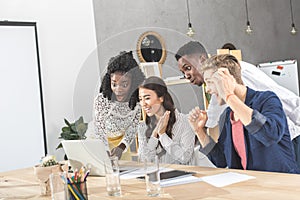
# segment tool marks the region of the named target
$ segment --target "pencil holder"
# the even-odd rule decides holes
[[[84,182],[80,182],[68,183],[69,199],[71,200],[75,199],[76,200],[78,199],[83,200],[88,200],[87,185],[85,180]]]

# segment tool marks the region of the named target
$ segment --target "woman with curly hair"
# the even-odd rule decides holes
[[[138,103],[138,87],[145,78],[136,61],[133,57],[131,50],[130,52],[122,52],[115,57],[111,58],[108,64],[107,71],[103,78],[99,93],[95,99],[94,104],[94,110],[95,136],[103,141],[111,150],[111,154],[123,159],[131,159],[130,150],[130,145],[135,138],[137,130],[137,126],[139,122],[141,114],[141,109]]]
[[[151,158],[158,154],[161,163],[178,164],[193,164],[194,160],[194,146],[195,136],[192,129],[189,124],[187,116],[178,112],[175,108],[174,103],[165,83],[162,79],[153,76],[146,79],[139,88],[139,95],[140,103],[147,116],[146,117],[146,121],[141,123],[138,129],[139,155],[141,162],[147,158]]]

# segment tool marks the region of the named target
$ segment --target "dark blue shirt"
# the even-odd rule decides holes
[[[250,124],[244,127],[244,133],[246,149],[247,163],[246,169],[251,170],[255,170],[277,172],[300,173],[299,169],[297,167],[293,147],[291,140],[286,118],[280,101],[274,92],[266,91],[255,91],[247,87],[247,91],[245,103],[248,106],[253,109],[252,120]],[[240,158],[235,150],[232,140],[232,129],[230,119],[230,115],[231,109],[228,107],[223,113],[220,118],[219,124],[220,136],[216,144],[210,137],[210,143],[204,148],[200,149],[200,151],[208,155],[208,158],[218,167],[226,167],[238,169],[243,169],[242,167]]]

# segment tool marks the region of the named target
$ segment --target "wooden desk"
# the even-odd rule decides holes
[[[253,179],[220,188],[215,187],[204,182],[200,182],[163,188],[163,194],[159,197],[146,197],[145,184],[143,181],[134,179],[130,180],[121,180],[122,193],[122,197],[108,197],[106,191],[104,177],[88,177],[88,192],[90,200],[99,199],[126,199],[130,200],[141,199],[185,199],[189,200],[194,199],[209,199],[214,200],[235,199],[242,200],[255,198],[255,200],[264,199],[282,199],[287,200],[300,199],[300,175],[264,172],[208,168],[189,166],[180,166],[176,165],[174,168],[187,170],[197,172],[200,177],[203,176],[212,175],[232,171],[257,177]],[[33,173],[33,168],[28,168],[1,173],[0,174],[0,199],[51,199],[51,197],[40,196],[39,194],[40,190],[39,185]]]

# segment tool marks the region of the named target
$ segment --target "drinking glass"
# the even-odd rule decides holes
[[[149,196],[156,196],[160,195],[161,188],[160,185],[160,180],[159,165],[159,161],[158,156],[153,157],[155,158],[147,158],[144,160],[145,172],[146,189],[148,197]]]
[[[114,156],[112,157],[110,157],[109,161],[110,162],[105,164],[106,176],[106,185],[107,191],[109,196],[120,196],[121,194],[120,175],[119,170],[118,157]]]
[[[66,200],[68,199],[68,195],[67,182],[66,173],[64,172],[58,172],[54,173],[51,173],[49,176],[50,183],[51,193],[52,200]]]

